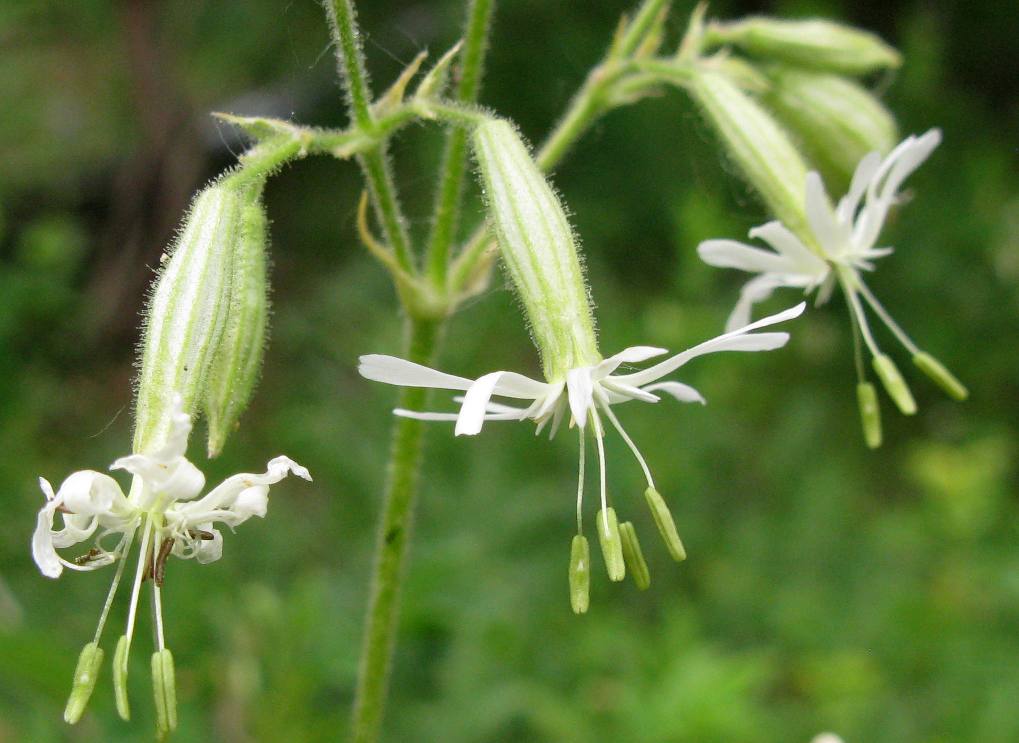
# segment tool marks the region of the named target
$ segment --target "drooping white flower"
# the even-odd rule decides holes
[[[585,430],[590,423],[598,454],[600,490],[599,537],[602,527],[617,529],[613,509],[608,506],[604,449],[605,420],[615,429],[637,459],[647,481],[646,498],[671,555],[681,560],[685,555],[667,508],[656,489],[649,465],[611,408],[627,401],[658,402],[663,394],[682,402],[706,403],[697,389],[676,380],[660,381],[700,355],[725,351],[766,351],[784,347],[790,336],[785,332],[753,332],[801,315],[804,303],[700,344],[649,367],[619,374],[619,366],[644,362],[667,353],[666,349],[644,346],[631,347],[593,364],[569,369],[563,377],[542,381],[509,371],[493,371],[474,380],[441,372],[403,359],[382,355],[362,355],[358,372],[369,380],[403,386],[463,391],[459,412],[424,412],[396,409],[396,415],[428,421],[455,421],[455,435],[478,435],[486,421],[534,421],[539,432],[548,425],[551,438],[565,421],[579,429],[580,447],[577,508],[578,533],[580,529],[584,482]],[[586,600],[572,595],[574,610],[580,613],[587,609]],[[493,396],[521,402],[523,406],[493,402]],[[619,573],[610,568],[610,579],[620,580],[623,576],[620,563]],[[580,593],[586,597],[586,580]]]
[[[283,455],[268,462],[265,473],[233,475],[201,497],[206,477],[185,456],[192,420],[183,412],[181,396],[176,396],[165,445],[153,454],[132,454],[114,461],[110,469],[127,471],[133,475],[132,484],[126,496],[117,481],[103,473],[87,470],[72,473],[55,492],[47,480],[39,478],[47,502],[39,512],[32,540],[32,556],[43,574],[56,579],[65,568],[88,572],[117,562],[113,581],[94,639],[82,654],[88,662],[92,685],[102,656],[98,644],[135,537],[141,531],[141,541],[125,636],[121,637],[114,665],[118,710],[126,720],[128,713],[125,681],[128,653],[142,581],[152,580],[154,622],[161,662],[172,663],[164,644],[160,594],[166,563],[170,555],[205,563],[220,559],[223,539],[218,524],[233,528],[254,516],[265,516],[270,486],[292,474],[310,481],[308,470]],[[83,709],[92,686],[78,682],[76,673],[75,687],[64,718],[75,723]],[[69,560],[58,552],[90,540],[88,552]],[[63,523],[58,529],[53,525],[59,513]]]
[[[750,230],[750,238],[760,238],[771,247],[771,251],[731,240],[707,240],[698,246],[699,257],[712,266],[737,269],[758,274],[745,285],[726,326],[732,328],[748,323],[753,305],[768,298],[776,288],[789,287],[817,292],[817,305],[828,301],[836,282],[841,286],[850,308],[855,337],[862,338],[873,358],[874,369],[902,412],[912,414],[916,409],[911,393],[889,357],[881,352],[869,327],[863,304],[868,305],[912,356],[915,364],[955,399],[964,399],[968,394],[964,386],[934,358],[920,349],[891,317],[864,282],[862,273],[874,270],[874,261],[891,253],[893,248],[878,245],[879,235],[891,208],[897,203],[903,182],[930,154],[942,139],[939,129],[933,129],[920,136],[910,136],[884,158],[874,151],[863,158],[856,169],[848,192],[833,209],[819,173],[812,171],[806,176],[804,208],[812,240],[808,244],[777,220]],[[858,348],[857,366],[860,385],[868,386]],[[877,435],[867,435],[872,447],[880,443],[879,427]]]

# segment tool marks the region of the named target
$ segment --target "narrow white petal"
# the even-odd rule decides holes
[[[232,508],[239,496],[247,489],[258,486],[269,486],[277,483],[291,474],[310,481],[311,477],[307,469],[285,456],[280,456],[268,461],[265,473],[242,473],[229,477],[199,500],[179,503],[173,508],[192,525],[201,520],[208,520],[202,515],[215,511]]]
[[[775,289],[783,285],[781,278],[775,275],[766,274],[754,278],[745,284],[741,289],[739,298],[726,323],[725,329],[728,333],[744,326],[751,322],[753,305],[769,298]]]
[[[749,335],[752,331],[797,317],[805,310],[806,302],[800,304],[698,345],[649,368],[632,374],[616,377],[621,383],[642,387],[665,376],[697,356],[719,351],[753,351],[770,350],[780,347],[788,341],[788,333],[769,333]]]
[[[926,160],[941,141],[941,134],[939,129],[932,129],[919,137],[910,137],[897,150],[886,180],[881,184],[879,198],[885,201],[890,201],[895,198],[903,181],[910,175]]]
[[[486,408],[497,385],[504,372],[493,372],[480,377],[467,388],[454,431],[455,436],[466,435],[475,435],[481,431],[485,418]]]
[[[583,429],[586,424],[588,411],[593,401],[593,384],[589,370],[585,368],[569,370],[566,383],[570,411],[577,426]]]
[[[762,239],[788,259],[789,268],[785,269],[782,273],[802,273],[813,277],[828,271],[827,263],[803,244],[800,239],[779,221],[775,220],[749,230],[749,236],[754,239]]]
[[[420,387],[459,390],[466,390],[472,385],[472,380],[444,373],[419,364],[391,356],[372,354],[361,356],[358,371],[364,377],[370,380],[400,386]]]
[[[502,372],[493,394],[506,397],[535,400],[546,396],[553,386],[548,383],[538,381],[514,372]]]
[[[603,389],[606,394],[606,402],[609,404],[618,404],[626,401],[635,399],[643,402],[656,403],[660,401],[660,398],[643,389],[618,381],[618,377],[611,377],[602,384]]]
[[[613,373],[622,363],[639,363],[667,353],[667,349],[647,346],[628,347],[599,363],[591,373],[592,380],[597,381],[602,379]]]
[[[807,174],[805,194],[805,208],[808,221],[813,232],[825,253],[833,257],[840,256],[845,252],[848,235],[839,225],[820,176],[816,171],[812,171]]]
[[[859,206],[860,201],[873,179],[881,164],[881,154],[875,151],[869,153],[861,159],[854,173],[848,193],[841,199],[837,208],[837,217],[840,221],[847,222],[852,220]]]
[[[700,257],[704,262],[716,267],[737,269],[749,272],[785,272],[793,268],[788,260],[781,255],[733,240],[723,239],[714,239],[701,242],[697,249]]]
[[[56,505],[50,502],[39,511],[37,519],[37,525],[32,537],[32,550],[33,558],[42,573],[47,577],[56,578],[61,575],[63,567],[54,547],[52,537],[52,524]]]
[[[688,385],[678,382],[670,381],[656,383],[643,388],[646,391],[661,391],[670,395],[679,401],[689,403],[696,402],[702,404],[707,404],[702,395],[694,388]]]

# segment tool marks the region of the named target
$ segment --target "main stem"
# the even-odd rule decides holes
[[[422,423],[408,418],[397,418],[393,424],[387,486],[384,495],[382,516],[377,537],[370,603],[366,619],[353,716],[352,739],[355,743],[373,743],[378,739],[387,693],[389,673],[394,644],[403,566],[412,528],[415,499],[417,494],[422,446]],[[445,322],[412,319],[408,319],[405,343],[406,358],[419,364],[432,365]],[[428,390],[408,387],[402,390],[399,407],[411,410],[422,410]]]

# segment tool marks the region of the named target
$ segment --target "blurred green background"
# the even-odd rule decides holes
[[[653,576],[649,592],[593,579],[591,612],[578,619],[569,610],[565,579],[574,508],[575,441],[536,441],[528,426],[493,424],[477,439],[453,439],[451,425],[431,425],[385,736],[388,741],[583,741],[789,743],[834,729],[849,743],[1019,741],[1019,508],[1016,485],[1019,300],[1019,11],[1014,1],[713,3],[719,18],[757,11],[842,18],[877,31],[906,54],[901,72],[875,81],[908,134],[941,125],[946,141],[909,182],[918,198],[897,213],[885,236],[899,250],[882,263],[871,284],[904,327],[970,385],[972,400],[958,405],[910,372],[921,413],[905,420],[884,400],[886,445],[869,453],[858,430],[848,319],[840,299],[796,322],[792,343],[781,353],[699,359],[681,377],[705,393],[709,406],[635,406],[619,413],[651,463],[691,555],[681,566],[669,561],[642,506],[640,473],[619,441],[609,445],[609,483],[617,503],[641,530]],[[134,345],[145,286],[194,189],[231,163],[239,139],[206,116],[209,110],[293,117],[300,122],[340,126],[345,120],[320,10],[314,2],[26,2],[0,5],[0,477],[5,518],[0,523],[0,741],[144,741],[152,728],[145,615],[132,666],[133,722],[116,719],[108,666],[82,723],[70,729],[60,719],[77,653],[93,631],[111,571],[45,580],[31,561],[28,546],[43,475],[57,484],[74,469],[103,469],[129,447]],[[191,453],[212,483],[284,452],[311,468],[314,485],[288,481],[274,488],[269,515],[227,536],[224,558],[211,566],[171,562],[164,594],[169,642],[177,661],[181,741],[331,741],[347,730],[394,390],[356,376],[358,354],[399,351],[400,325],[388,280],[358,247],[353,226],[360,182],[354,165],[314,158],[297,164],[270,182],[275,312],[263,383],[222,458],[206,463],[198,436]],[[719,333],[743,277],[701,265],[693,249],[704,237],[741,237],[766,215],[719,155],[688,101],[672,91],[601,120],[554,175],[584,242],[605,352],[640,343],[682,348]],[[626,2],[499,2],[483,102],[514,118],[533,141],[541,138],[602,50]],[[440,366],[471,378],[491,369],[539,370],[511,294],[499,279],[452,320]],[[463,12],[459,2],[362,2],[370,69],[379,89],[422,47],[438,52],[454,42]],[[418,234],[426,231],[440,136],[418,126],[394,148],[408,213]],[[119,603],[106,636],[108,653],[126,607]],[[677,2],[671,32],[677,36],[691,3]],[[788,306],[796,296],[788,291],[768,306]]]

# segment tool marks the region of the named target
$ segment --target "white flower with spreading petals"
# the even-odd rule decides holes
[[[292,473],[310,481],[308,470],[284,456],[270,461],[264,474],[239,474],[229,478],[197,501],[206,481],[203,474],[184,456],[191,425],[189,416],[181,412],[179,402],[173,416],[171,435],[165,447],[151,455],[135,454],[116,460],[110,469],[128,471],[135,476],[128,496],[111,476],[85,469],[69,476],[55,493],[49,482],[40,477],[40,485],[48,501],[40,511],[32,543],[33,558],[45,576],[58,578],[64,567],[88,572],[112,563],[125,554],[127,546],[139,528],[144,528],[143,537],[155,545],[167,544],[168,554],[209,563],[221,557],[222,537],[216,523],[233,528],[253,516],[265,516],[269,487]],[[85,541],[96,535],[91,551],[73,561],[62,558],[57,551]],[[53,528],[56,514],[62,515],[63,528]],[[118,543],[111,550],[106,546],[112,539]]]
[[[872,297],[860,278],[859,271],[873,271],[873,261],[892,252],[892,248],[875,246],[889,210],[896,202],[902,183],[931,153],[941,140],[940,130],[932,129],[920,137],[910,136],[883,159],[874,151],[863,158],[856,169],[848,192],[834,210],[819,174],[814,170],[807,175],[805,191],[805,213],[816,244],[816,252],[810,249],[781,222],[774,221],[750,230],[749,237],[765,241],[773,250],[769,251],[731,240],[709,240],[701,243],[697,252],[705,262],[716,267],[733,268],[759,274],[743,287],[739,301],[729,319],[728,328],[738,327],[749,322],[752,306],[770,296],[774,289],[781,287],[801,288],[809,292],[819,286],[818,303],[823,304],[830,296],[834,281],[839,279],[848,295],[860,292],[871,303]]]
[[[473,380],[448,374],[393,356],[367,355],[360,357],[359,373],[368,379],[394,385],[464,391],[459,412],[420,412],[396,409],[396,415],[428,421],[455,421],[455,435],[473,435],[480,432],[485,421],[530,420],[536,422],[538,433],[547,425],[553,437],[569,413],[570,424],[580,428],[580,468],[577,505],[579,522],[583,491],[584,429],[588,422],[592,423],[599,459],[602,510],[607,507],[602,415],[614,427],[637,459],[651,489],[655,488],[649,466],[612,410],[612,406],[632,400],[653,403],[659,401],[661,392],[681,402],[706,402],[696,389],[677,381],[659,381],[696,357],[720,351],[766,351],[784,347],[790,335],[785,332],[752,332],[799,316],[805,308],[804,303],[700,344],[645,369],[621,374],[616,372],[621,365],[639,363],[667,353],[665,349],[643,346],[630,347],[597,363],[568,370],[562,379],[539,381],[510,371],[495,371]],[[491,402],[493,396],[529,402],[524,408]]]
[[[135,454],[115,460],[110,469],[125,470],[134,476],[127,496],[111,476],[86,469],[70,475],[55,493],[48,480],[39,478],[47,502],[40,511],[32,541],[32,555],[44,576],[59,578],[64,568],[86,572],[118,563],[93,641],[83,649],[65,717],[70,724],[78,720],[90,695],[102,656],[99,644],[135,535],[141,530],[141,543],[128,612],[126,631],[118,643],[113,665],[118,713],[126,720],[129,716],[126,682],[130,647],[142,583],[151,580],[153,624],[158,648],[152,664],[158,699],[171,699],[172,658],[165,644],[160,596],[167,559],[172,555],[205,563],[219,559],[222,553],[222,536],[217,524],[233,528],[254,516],[265,517],[270,486],[292,474],[311,481],[308,470],[283,455],[270,461],[264,474],[235,474],[199,499],[206,478],[185,456],[192,421],[182,410],[181,396],[176,395],[165,445],[155,453]],[[92,539],[91,549],[70,561],[57,552]],[[57,513],[63,520],[62,528],[53,528]],[[163,701],[164,718],[170,701]]]
[[[909,389],[892,360],[881,351],[870,328],[864,307],[869,307],[911,355],[915,364],[953,398],[961,401],[969,395],[965,387],[935,358],[920,349],[895,321],[865,283],[861,272],[874,270],[874,260],[891,253],[893,248],[876,246],[880,232],[906,178],[930,155],[942,138],[939,130],[933,129],[920,136],[910,136],[883,159],[874,151],[859,162],[847,193],[833,209],[818,172],[807,173],[804,209],[812,240],[810,248],[781,222],[774,221],[750,230],[750,237],[763,239],[773,250],[769,251],[731,240],[707,240],[698,247],[699,255],[707,264],[759,274],[744,285],[727,327],[741,326],[750,320],[753,305],[768,298],[778,287],[800,288],[808,292],[818,288],[817,304],[827,303],[836,282],[841,286],[851,312],[861,411],[867,443],[873,448],[881,444],[880,421],[873,386],[866,380],[860,339],[870,353],[875,371],[900,410],[906,415],[916,413],[916,404]]]

